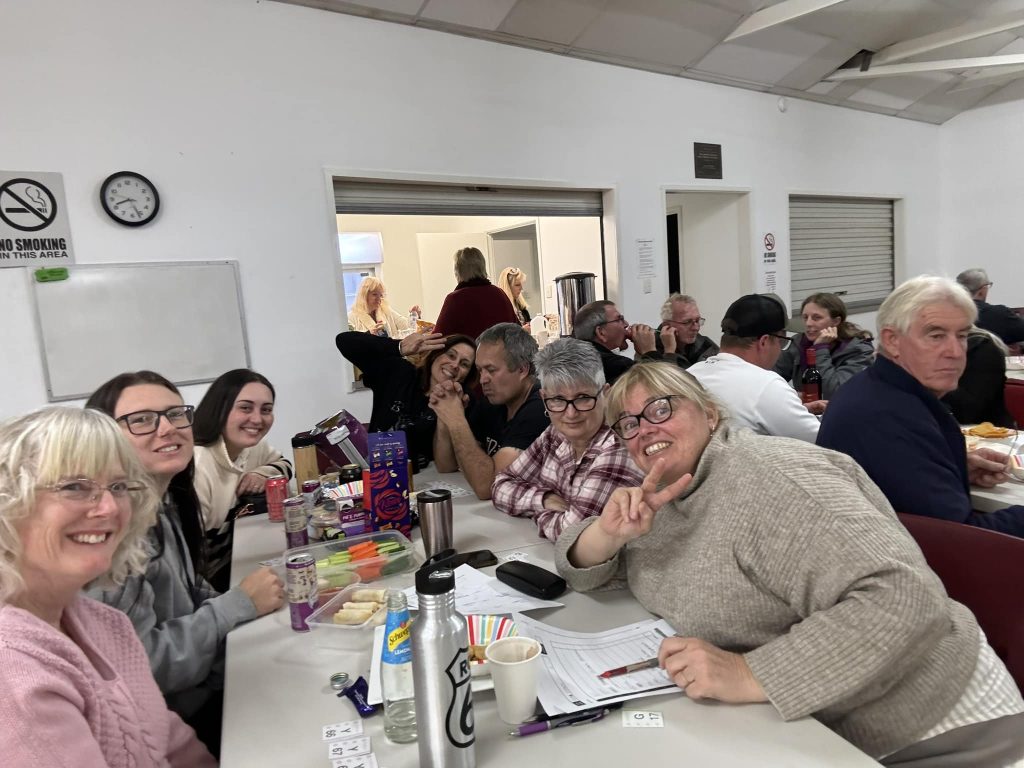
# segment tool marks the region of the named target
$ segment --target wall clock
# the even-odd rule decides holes
[[[121,224],[134,227],[146,224],[153,220],[159,211],[160,203],[159,196],[155,187],[148,179],[136,172],[121,171],[110,175],[102,183],[100,193],[101,206],[113,220]]]

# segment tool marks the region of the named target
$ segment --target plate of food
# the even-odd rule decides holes
[[[990,422],[983,422],[975,426],[962,428],[962,433],[966,436],[987,439],[1002,439],[1010,436],[1014,434],[1014,430],[1008,428],[997,426]]]

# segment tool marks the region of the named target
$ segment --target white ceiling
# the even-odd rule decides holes
[[[1024,78],[1024,0],[359,0],[277,0],[283,2],[438,30],[666,74],[735,86],[939,124],[987,99],[1017,78]],[[862,50],[871,51],[879,61],[869,63],[866,79],[825,80]],[[942,46],[920,41],[928,50],[908,57],[881,51],[893,45],[948,31],[954,31]],[[891,77],[870,74],[879,67],[898,69]],[[754,31],[726,42],[731,33],[753,27]],[[901,73],[900,68],[926,70]],[[907,67],[925,61],[926,67]],[[1005,62],[1007,53],[1018,57]],[[996,55],[1005,59],[984,61]]]

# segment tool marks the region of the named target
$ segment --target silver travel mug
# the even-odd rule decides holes
[[[417,503],[425,554],[428,559],[435,554],[444,550],[454,548],[453,539],[453,511],[450,491],[439,489],[421,491],[417,496]]]

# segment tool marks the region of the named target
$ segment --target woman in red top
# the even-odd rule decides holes
[[[488,280],[486,261],[482,252],[474,247],[465,247],[456,252],[454,257],[457,286],[445,299],[433,331],[442,335],[463,334],[475,339],[485,330],[496,324],[506,322],[519,323],[519,319],[508,298],[503,291]]]

